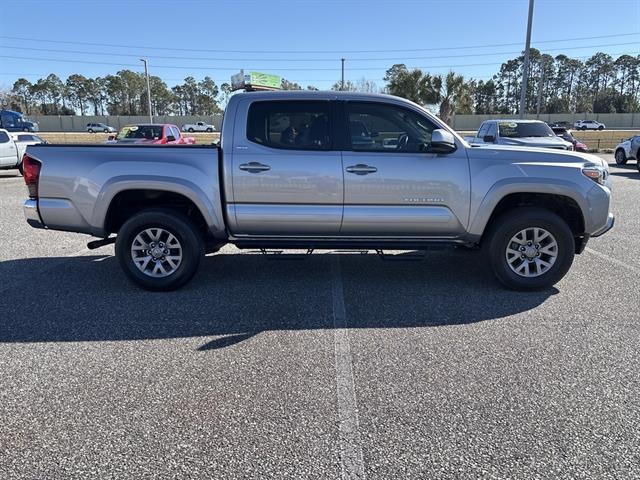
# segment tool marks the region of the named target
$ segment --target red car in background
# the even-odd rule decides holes
[[[184,145],[195,144],[195,139],[192,137],[183,137],[177,126],[172,124],[137,124],[124,126],[115,137],[109,139],[109,143],[127,144],[160,145]]]
[[[572,132],[566,128],[562,127],[555,127],[555,126],[551,128],[556,135],[573,144],[575,151],[582,152],[588,152],[588,146],[574,137],[573,138]]]

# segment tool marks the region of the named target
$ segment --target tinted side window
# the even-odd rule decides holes
[[[6,143],[10,140],[8,135],[4,132],[0,132],[0,143]]]
[[[483,139],[486,134],[487,134],[488,128],[489,123],[483,123],[480,128],[477,134],[477,138],[482,139]]]
[[[180,137],[180,133],[177,127],[171,127],[171,133],[175,138],[177,141]]]
[[[274,148],[305,150],[327,150],[331,149],[330,124],[330,102],[292,101],[280,102],[274,101],[272,102],[256,102],[250,106],[247,125],[247,139],[255,143]]]
[[[426,117],[407,109],[393,105],[376,103],[347,102],[346,106],[352,151],[370,151],[415,153],[427,151],[431,141],[431,134],[435,127]]]
[[[15,127],[17,117],[15,115],[7,113],[4,113],[0,116],[0,120],[4,128]]]
[[[30,135],[18,135],[18,141],[21,142],[28,142],[34,140],[34,138]]]

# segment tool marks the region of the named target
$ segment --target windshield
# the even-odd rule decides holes
[[[533,123],[525,122],[520,123],[518,122],[499,122],[499,133],[500,137],[514,138],[533,137],[553,137],[555,135],[549,126],[545,123],[531,122]]]
[[[163,125],[143,125],[141,126],[129,126],[123,127],[116,137],[117,140],[136,139],[157,140],[162,138]]]

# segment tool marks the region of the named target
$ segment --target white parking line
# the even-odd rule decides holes
[[[640,268],[635,267],[610,256],[601,252],[595,250],[589,247],[586,247],[585,250],[592,254],[608,261],[616,265],[626,269],[639,275],[640,275]]]
[[[353,367],[347,323],[339,255],[332,255],[332,288],[334,332],[338,418],[340,442],[340,460],[343,480],[350,480],[355,479],[362,480],[366,478],[359,432],[359,424],[353,372]]]

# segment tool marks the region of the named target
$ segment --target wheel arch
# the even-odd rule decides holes
[[[192,219],[205,236],[215,237],[225,231],[222,219],[217,215],[213,204],[201,190],[198,186],[188,181],[177,179],[169,182],[165,179],[140,181],[132,179],[120,180],[116,178],[109,184],[105,185],[98,197],[93,215],[93,225],[102,225],[101,231],[98,236],[106,236],[110,233],[117,232],[118,228],[129,218],[136,213],[149,208],[160,208],[178,211]]]
[[[537,207],[546,209],[556,214],[566,221],[575,237],[578,247],[578,240],[584,237],[586,228],[584,212],[585,208],[584,200],[576,195],[577,189],[572,189],[567,186],[555,185],[523,185],[518,188],[504,186],[504,188],[496,187],[496,191],[488,193],[478,209],[478,212],[470,228],[470,233],[478,236],[481,243],[485,234],[495,220],[502,214],[511,209],[522,207]]]

